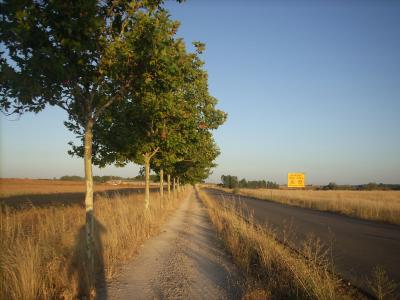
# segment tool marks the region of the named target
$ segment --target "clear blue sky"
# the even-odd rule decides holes
[[[181,21],[179,35],[189,43],[198,40],[206,43],[207,49],[203,55],[209,75],[210,92],[219,99],[219,107],[229,114],[227,123],[214,133],[221,150],[218,165],[210,179],[217,182],[222,174],[230,174],[249,179],[265,179],[285,183],[287,172],[306,172],[309,184],[325,184],[330,181],[353,184],[371,182],[400,183],[400,1],[211,1],[188,0],[185,4],[166,3],[173,18]],[[58,177],[65,174],[83,175],[83,164],[80,159],[67,157],[68,142],[74,138],[63,125],[66,115],[60,109],[48,109],[38,115],[26,114],[16,121],[10,121],[10,117],[1,116],[1,177],[32,177],[39,178]],[[136,176],[138,169],[135,165],[121,169],[113,167],[94,171],[99,175],[111,174],[125,176]]]

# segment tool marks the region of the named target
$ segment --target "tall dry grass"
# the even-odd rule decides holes
[[[91,277],[86,266],[84,227],[85,221],[85,210],[78,206],[43,208],[34,208],[27,210],[16,211],[3,206],[0,213],[0,299],[77,299],[85,296],[91,298],[95,296],[96,291],[91,283]],[[105,294],[105,281],[113,276],[117,271],[119,265],[133,256],[148,237],[157,233],[170,211],[175,208],[179,200],[187,196],[191,192],[188,187],[174,200],[164,201],[162,209],[158,194],[153,194],[151,207],[149,213],[144,213],[142,195],[133,194],[125,196],[116,195],[112,196],[98,196],[95,202],[96,250],[96,286]]]
[[[257,225],[251,219],[245,219],[239,208],[233,206],[231,202],[218,201],[210,197],[204,192],[196,189],[207,208],[212,222],[221,236],[237,264],[244,270],[247,275],[258,281],[258,289],[254,292],[250,292],[244,299],[257,299],[261,297],[265,299],[351,299],[352,295],[348,291],[343,289],[339,281],[333,274],[333,269],[327,254],[328,249],[315,239],[305,240],[300,254],[287,248],[277,241],[272,231]]]
[[[327,191],[305,190],[284,190],[262,189],[241,189],[234,192],[240,195],[254,197],[260,199],[269,200],[285,204],[324,211],[330,211],[362,219],[385,222],[393,224],[400,224],[400,191]],[[229,189],[217,188],[229,192],[233,192]]]

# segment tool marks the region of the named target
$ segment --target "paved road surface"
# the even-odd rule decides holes
[[[324,243],[329,244],[333,237],[333,258],[335,267],[340,276],[367,291],[366,278],[375,266],[382,265],[393,280],[400,284],[400,226],[371,222],[327,212],[323,212],[291,206],[263,200],[240,196],[240,198],[229,194],[214,190],[207,190],[208,194],[220,197],[223,193],[225,199],[231,199],[237,202],[242,201],[254,214],[254,219],[261,224],[268,223],[277,229],[278,234],[282,237],[282,231],[285,223],[292,225],[296,233],[294,243],[298,246],[300,240],[304,240],[311,232],[321,239]]]
[[[97,299],[213,299],[241,299],[243,280],[236,266],[232,263],[208,218],[207,212],[195,193],[191,194],[174,214],[159,235],[147,241],[133,262],[124,266],[120,275],[108,285],[108,291],[103,290]]]

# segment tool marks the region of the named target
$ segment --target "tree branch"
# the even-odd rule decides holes
[[[150,158],[151,158],[158,152],[160,148],[158,147],[150,154]]]
[[[106,109],[114,102],[115,98],[112,98],[110,99],[101,107],[94,113],[94,119],[97,119],[105,110]]]
[[[69,107],[68,109],[68,105],[64,102],[60,102],[62,103],[58,103],[57,106],[64,110],[65,110],[69,115],[71,111]]]

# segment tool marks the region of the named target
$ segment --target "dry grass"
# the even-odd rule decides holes
[[[254,224],[251,218],[246,220],[243,216],[240,209],[234,207],[231,202],[218,201],[209,197],[205,192],[199,191],[200,197],[207,207],[210,217],[218,232],[223,239],[227,248],[233,256],[236,262],[245,272],[249,277],[257,280],[259,287],[246,295],[244,299],[351,299],[350,294],[342,288],[340,282],[333,274],[330,262],[327,258],[327,249],[316,239],[305,240],[300,254],[287,248],[277,241],[272,231]]]
[[[285,204],[324,211],[330,211],[362,219],[378,221],[396,224],[400,224],[400,191],[327,191],[305,190],[283,190],[261,189],[241,189],[235,192],[240,195],[255,197],[255,198],[269,200]],[[218,188],[228,192],[233,192],[230,189]]]
[[[96,290],[91,287],[90,277],[87,271],[84,236],[85,212],[79,205],[65,207],[35,208],[24,210],[15,210],[2,206],[0,214],[0,299],[75,299],[84,295],[95,296]],[[96,278],[97,286],[104,286],[105,280],[112,277],[117,271],[119,265],[133,256],[148,237],[157,233],[170,211],[175,208],[179,200],[164,201],[164,209],[160,208],[160,198],[153,192],[152,205],[148,214],[144,213],[142,195],[134,194],[122,196],[115,195],[111,198],[106,196],[97,196],[95,203],[96,235],[95,239],[97,252],[95,253],[97,270]],[[179,199],[185,198],[191,189],[187,189],[180,194]]]

